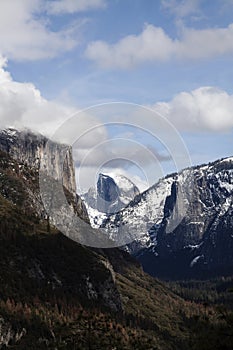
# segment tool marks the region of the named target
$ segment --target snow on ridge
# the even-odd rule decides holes
[[[225,162],[233,162],[233,156],[229,157],[228,157],[221,160],[220,163]]]
[[[99,228],[104,220],[107,218],[107,214],[99,211],[98,210],[93,208],[90,206],[85,202],[85,204],[88,214],[91,226],[91,227],[95,228]]]
[[[12,136],[16,135],[17,131],[17,130],[12,127],[10,127],[8,128],[3,130],[4,133],[8,135]]]
[[[130,180],[130,179],[125,176],[121,174],[111,173],[112,172],[105,174],[110,177],[114,180],[116,184],[119,188],[119,189],[124,191],[125,192],[129,192],[133,190],[135,188],[139,191],[137,187],[134,183],[134,182]]]

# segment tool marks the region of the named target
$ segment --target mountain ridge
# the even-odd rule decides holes
[[[203,260],[203,264],[218,270],[217,266],[209,262],[222,254],[222,260],[226,260],[223,252],[218,252],[213,246],[210,239],[214,234],[214,227],[211,223],[215,216],[220,218],[224,215],[230,218],[232,205],[231,198],[233,191],[233,157],[226,157],[208,164],[200,165],[185,169],[178,173],[171,174],[160,180],[150,188],[139,195],[121,211],[111,216],[108,216],[102,226],[112,237],[116,237],[119,230],[124,229],[126,235],[131,231],[136,232],[134,241],[126,247],[131,253],[138,257],[147,272],[156,275],[161,276],[157,270],[161,264],[166,266],[166,259],[157,264],[158,256],[165,256],[171,253],[179,254],[179,258],[174,256],[173,264],[170,260],[170,265],[174,264],[181,268],[182,264],[181,251],[189,247],[193,249],[202,243],[204,238],[204,245],[200,246],[199,253],[194,256],[185,252],[184,265],[195,265],[196,274],[202,273],[196,268]],[[231,250],[227,249],[230,264],[229,271],[233,260]],[[231,248],[231,235],[229,232],[227,240]],[[232,222],[228,219],[229,226],[227,230],[232,230]],[[180,260],[179,264],[175,264],[174,258]],[[207,261],[200,257],[208,255]],[[202,266],[203,270],[208,270],[207,266]],[[161,275],[166,278],[166,271]],[[213,255],[214,249],[217,255]],[[148,267],[154,264],[154,268]],[[144,257],[149,255],[153,258]],[[218,232],[218,243],[220,237]],[[169,277],[172,277],[167,270]],[[221,260],[219,256],[218,264]],[[192,261],[199,256],[200,258]]]

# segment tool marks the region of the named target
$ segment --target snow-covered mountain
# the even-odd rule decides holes
[[[225,270],[233,265],[233,208],[232,204],[233,186],[233,158],[227,158],[205,165],[186,169],[177,174],[170,175],[163,179],[143,193],[139,195],[125,208],[118,213],[108,216],[102,225],[115,240],[118,235],[128,235],[127,241],[134,241],[126,247],[131,253],[136,255],[142,263],[146,271],[152,274],[166,277],[176,275],[184,276],[197,272],[216,271],[220,269]]]
[[[115,174],[111,176],[106,174],[101,174],[100,172],[98,179],[96,188],[90,188],[87,194],[83,196],[87,206],[91,224],[94,228],[100,227],[102,223],[108,216],[121,210],[133,200],[140,192],[136,185],[130,180],[126,177],[122,175]]]

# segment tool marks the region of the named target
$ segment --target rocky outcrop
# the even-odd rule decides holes
[[[118,209],[119,205],[118,200],[120,193],[118,188],[114,180],[110,176],[102,174],[99,174],[99,176],[97,184],[97,209],[101,212],[109,213],[113,212]]]
[[[64,187],[66,192],[66,196],[70,204],[72,204],[76,212],[85,222],[89,222],[88,214],[84,203],[80,197],[76,194],[76,186],[74,165],[72,153],[72,147],[54,142],[39,134],[36,134],[29,131],[20,131],[13,129],[8,129],[0,131],[0,150],[6,153],[16,161],[14,177],[27,180],[27,184],[26,189],[28,193],[28,200],[25,206],[26,211],[30,205],[31,210],[35,210],[40,217],[45,218],[47,215],[44,208],[44,205],[41,200],[41,196],[39,186],[39,171],[43,171],[49,175],[54,180],[61,183]],[[15,190],[12,188],[8,188],[8,194]],[[6,191],[6,184],[4,184],[4,191]]]
[[[29,131],[20,131],[13,129],[5,129],[0,132],[0,149],[6,152],[19,163],[22,163],[34,169],[39,169],[42,164],[44,169],[48,169],[55,180],[61,180],[65,188],[75,197],[76,195],[76,188],[75,173],[71,146],[65,145],[50,141],[45,137],[39,134],[36,134]]]

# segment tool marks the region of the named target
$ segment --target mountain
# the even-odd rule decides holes
[[[90,229],[87,211],[84,203],[80,197],[76,194],[76,186],[74,166],[71,147],[66,145],[57,143],[50,140],[40,134],[36,134],[28,130],[20,131],[11,128],[0,131],[0,149],[14,160],[15,167],[12,169],[11,174],[2,174],[2,180],[1,184],[3,193],[14,199],[20,196],[22,190],[25,190],[26,195],[21,198],[17,202],[25,213],[30,213],[37,216],[40,219],[46,219],[49,227],[50,223],[64,231],[69,232],[69,237],[80,242],[91,243],[96,242],[96,246],[103,246],[106,240],[109,247],[109,240],[95,231]]]
[[[15,160],[15,164],[14,177],[19,181],[27,177],[27,169],[31,175],[28,180],[28,184],[25,184],[25,189],[28,193],[31,208],[39,217],[44,218],[47,216],[41,199],[41,195],[39,191],[39,170],[42,163],[44,167],[50,169],[52,178],[56,181],[61,181],[67,194],[69,193],[70,197],[69,200],[79,213],[81,217],[87,221],[88,217],[85,206],[81,199],[76,193],[76,187],[75,174],[71,147],[53,142],[40,134],[33,133],[28,130],[21,131],[11,128],[0,131],[0,150],[6,153]],[[8,191],[14,192],[14,189],[9,186]],[[25,208],[29,208],[27,204]]]
[[[135,196],[139,194],[140,192],[138,188],[130,179],[125,176],[121,174],[115,174],[111,175],[114,181],[117,186],[119,195],[119,201],[121,204],[122,208],[135,198]],[[98,188],[98,183],[97,186]]]
[[[90,220],[92,227],[97,228],[101,226],[103,220],[110,214],[118,212],[122,209],[140,193],[138,188],[133,182],[123,175],[117,174],[112,175],[112,176],[100,173],[98,179],[96,189],[92,187],[83,197],[86,204]]]
[[[186,169],[177,174],[169,175],[143,193],[139,195],[124,209],[118,213],[107,217],[102,225],[112,238],[116,237],[122,230],[132,243],[127,245],[127,249],[138,258],[146,271],[155,276],[166,278],[176,278],[209,276],[224,273],[231,273],[233,265],[233,231],[232,206],[233,184],[233,158],[222,159],[209,164]]]
[[[220,304],[206,306],[202,290],[202,301],[185,301],[179,294],[200,293],[197,289],[188,291],[186,286],[172,285],[174,292],[165,284],[144,273],[139,263],[125,251],[117,249],[91,249],[71,240],[59,232],[47,218],[39,195],[38,166],[39,158],[35,164],[32,158],[30,164],[26,154],[31,154],[26,145],[31,149],[37,149],[37,136],[30,133],[29,138],[35,138],[35,144],[25,142],[21,154],[17,157],[17,147],[14,158],[8,152],[0,151],[0,303],[0,348],[43,350],[41,349],[69,349],[86,350],[111,349],[134,350],[150,349],[167,350],[193,350],[232,349],[232,314],[227,303],[227,309],[221,309]],[[67,199],[78,217],[84,215],[77,207],[76,197],[64,187]],[[4,146],[9,142],[15,143],[10,146],[14,147],[22,141],[12,140],[10,131],[2,131],[1,140],[5,140]],[[221,281],[221,293],[219,299],[221,303],[227,292],[223,294],[222,289],[231,286],[231,280]],[[57,151],[55,163],[59,163],[59,157],[64,155]],[[39,154],[44,155],[44,147]],[[73,169],[67,169],[70,175]],[[62,146],[57,144],[54,149]],[[87,222],[90,231],[93,230]]]
[[[9,152],[0,151],[0,297],[0,348],[25,349],[114,349],[158,349],[162,350],[181,349],[197,349],[196,345],[199,338],[201,326],[207,316],[205,307],[187,302],[172,292],[164,284],[144,273],[139,263],[127,253],[118,249],[90,249],[69,239],[62,234],[50,223],[49,225],[39,196],[37,163],[27,158],[31,151],[26,148],[37,149],[37,137],[31,134],[28,139],[35,138],[35,144],[26,142],[18,160],[17,151],[14,160]],[[220,314],[216,313],[216,318],[208,318],[205,330],[210,329],[210,337],[214,339],[212,327],[217,334],[218,327],[228,332],[228,321],[222,321],[221,325],[216,322]],[[11,149],[22,142],[15,139],[8,141],[8,132],[4,131],[1,139],[11,143]],[[67,193],[67,197],[75,208],[75,196]],[[209,314],[214,315],[215,309],[211,306]],[[43,158],[43,146],[40,151]],[[76,215],[83,215],[77,210]],[[229,344],[228,350],[232,344],[227,340]]]

